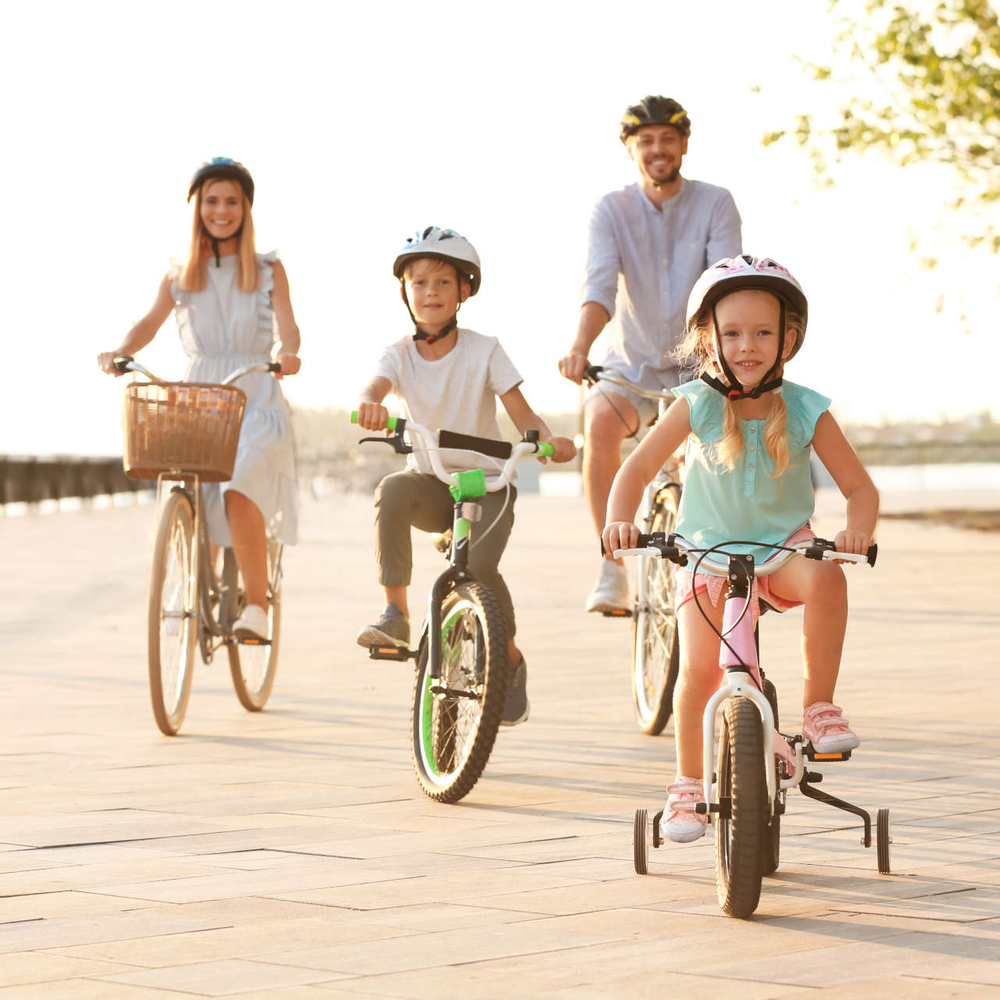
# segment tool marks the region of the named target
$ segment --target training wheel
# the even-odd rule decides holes
[[[636,809],[634,819],[633,839],[634,855],[634,866],[637,874],[647,874],[648,870],[649,832],[647,809]]]
[[[887,874],[891,873],[890,860],[890,846],[892,842],[890,830],[889,808],[881,808],[877,810],[876,825],[876,842],[878,871],[882,874]]]

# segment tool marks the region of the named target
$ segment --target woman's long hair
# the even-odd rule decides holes
[[[718,377],[719,373],[715,358],[716,334],[711,308],[706,306],[698,313],[683,339],[671,355],[680,368],[695,368],[698,377],[706,372]],[[788,462],[787,407],[779,391],[769,392],[770,406],[764,429],[764,446],[774,462],[773,478],[786,472]],[[724,402],[722,436],[713,449],[715,460],[729,470],[733,470],[745,447],[741,422],[735,403],[727,398]],[[785,326],[794,329],[797,338],[801,339],[804,327],[803,318],[785,303]],[[776,377],[783,376],[783,363],[776,372]]]
[[[179,275],[178,286],[185,291],[203,291],[207,284],[207,263],[212,254],[211,240],[205,232],[201,216],[202,197],[206,189],[222,179],[209,177],[198,189],[195,194],[190,248],[188,258]],[[241,186],[237,184],[243,203],[243,220],[238,239],[237,256],[237,286],[243,291],[255,291],[260,285],[260,271],[256,254],[254,228],[250,204]]]

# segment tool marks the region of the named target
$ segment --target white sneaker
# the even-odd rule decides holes
[[[631,597],[627,571],[624,565],[620,565],[610,560],[603,560],[598,580],[586,603],[586,612],[600,612],[627,611],[631,606]]]
[[[256,605],[248,605],[240,616],[233,624],[233,635],[238,639],[267,639],[268,631],[268,619],[267,612],[263,607]]]

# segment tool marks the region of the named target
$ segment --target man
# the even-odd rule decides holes
[[[590,220],[586,274],[577,333],[569,352],[558,363],[562,375],[579,384],[593,343],[610,321],[609,350],[602,365],[625,379],[649,389],[676,387],[680,376],[669,354],[684,333],[686,301],[696,280],[710,263],[741,253],[741,220],[732,197],[726,189],[680,176],[680,168],[688,147],[690,120],[678,101],[660,96],[648,96],[625,110],[619,135],[640,174],[638,182],[604,196],[595,206]],[[603,529],[609,491],[620,464],[622,442],[656,419],[656,402],[619,388],[596,385],[585,398],[584,488],[598,537]],[[599,579],[586,604],[587,611],[604,612],[628,609],[630,602],[626,569],[621,562],[602,561]]]

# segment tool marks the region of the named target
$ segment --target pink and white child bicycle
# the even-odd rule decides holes
[[[760,669],[758,632],[751,606],[751,579],[776,572],[797,554],[816,560],[835,560],[874,565],[878,548],[873,544],[865,555],[836,551],[833,543],[816,537],[792,546],[771,546],[778,554],[758,565],[752,555],[725,551],[728,546],[748,543],[728,542],[705,549],[695,548],[677,534],[640,534],[635,548],[615,550],[615,555],[666,559],[682,566],[693,560],[692,573],[703,569],[728,578],[720,646],[721,684],[703,711],[703,799],[694,809],[716,827],[716,878],[719,903],[725,914],[747,918],[757,908],[763,878],[778,868],[780,825],[788,791],[797,787],[804,795],[860,817],[864,824],[863,846],[872,847],[872,817],[866,810],[816,788],[824,775],[806,768],[806,762],[838,762],[850,759],[851,751],[819,752],[804,735],[780,733],[776,688]],[[655,813],[650,824],[646,808],[635,810],[633,835],[635,871],[647,875],[649,846],[658,848],[662,842],[659,826],[664,810]],[[890,843],[889,809],[878,809],[875,823],[878,872],[890,873]],[[716,759],[715,751],[716,714],[721,708],[722,724]],[[761,613],[770,608],[761,600]]]

